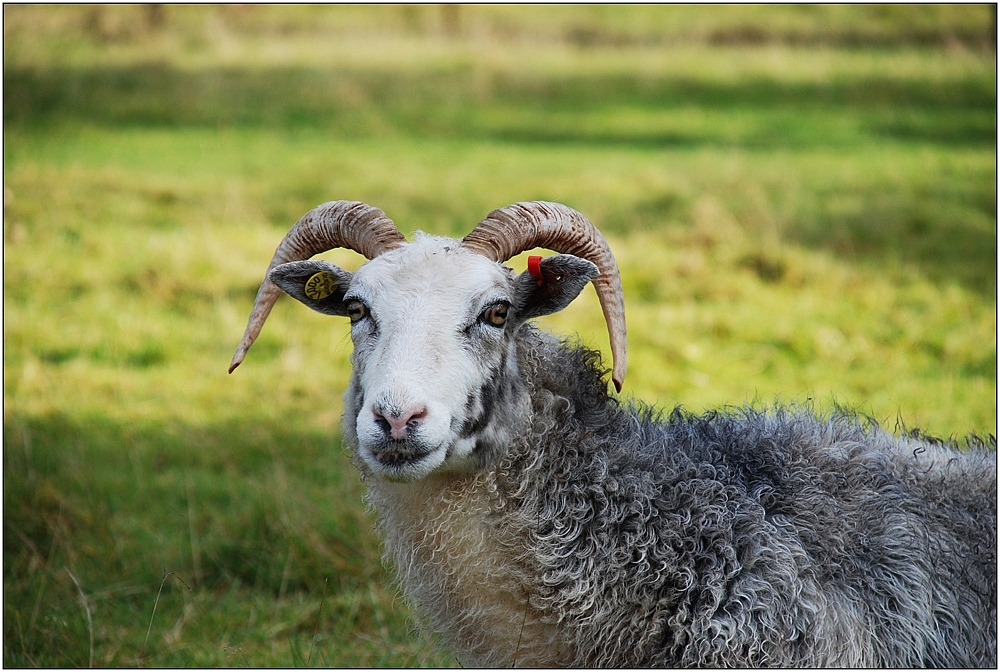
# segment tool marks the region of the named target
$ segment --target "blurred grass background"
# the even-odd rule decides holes
[[[631,364],[625,392],[667,408],[811,399],[821,411],[840,403],[870,414],[892,429],[919,427],[940,436],[996,432],[996,8],[984,5],[740,6],[4,6],[4,666],[302,666],[453,665],[454,659],[421,634],[389,584],[356,475],[339,445],[339,417],[350,352],[347,326],[282,300],[243,367],[231,377],[225,372],[273,247],[298,216],[326,199],[359,199],[384,208],[403,230],[462,235],[493,208],[528,199],[557,200],[578,208],[608,234],[622,268],[628,313]],[[608,350],[595,296],[589,291],[545,326]],[[351,269],[361,264],[356,254],[338,251],[323,255]]]

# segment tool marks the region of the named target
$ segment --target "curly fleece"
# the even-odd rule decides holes
[[[599,355],[525,326],[517,334],[518,369],[532,408],[523,430],[493,461],[472,474],[437,474],[415,483],[390,483],[367,477],[369,502],[377,510],[387,558],[396,567],[398,584],[425,621],[467,666],[893,666],[997,666],[996,443],[972,439],[967,450],[925,438],[895,436],[846,411],[820,418],[808,408],[732,409],[695,416],[678,408],[664,417],[646,407],[621,405],[608,394]],[[356,447],[356,437],[345,423],[348,446]]]

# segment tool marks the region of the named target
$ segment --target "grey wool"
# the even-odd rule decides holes
[[[997,666],[996,441],[971,439],[965,447],[911,435],[896,436],[847,411],[820,417],[808,407],[736,408],[696,415],[678,409],[666,414],[610,396],[599,354],[548,335],[525,323],[516,334],[516,366],[505,366],[491,381],[488,422],[512,424],[515,437],[469,474],[436,474],[409,484],[367,477],[368,495],[401,589],[426,622],[468,666],[572,666],[577,667],[780,666],[993,667]],[[356,381],[345,395],[347,418],[358,409]],[[344,422],[347,445],[358,446],[350,422]]]

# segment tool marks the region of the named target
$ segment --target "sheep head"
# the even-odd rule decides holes
[[[408,244],[381,211],[359,203],[334,202],[319,206],[300,220],[276,250],[230,372],[240,363],[281,290],[318,312],[349,317],[354,348],[352,381],[345,395],[344,433],[366,469],[386,480],[414,481],[438,470],[464,470],[488,464],[518,431],[518,420],[528,417],[529,399],[517,365],[515,334],[525,321],[563,309],[593,280],[610,326],[615,366],[613,377],[619,390],[624,373],[624,313],[617,267],[603,237],[580,213],[555,203],[521,203],[493,212],[462,241],[421,234]],[[325,261],[307,259],[315,253],[338,246],[358,250],[371,260],[353,274]],[[532,246],[566,252],[542,259],[536,267],[519,275],[499,263]]]

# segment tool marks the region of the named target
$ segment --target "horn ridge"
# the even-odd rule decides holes
[[[281,263],[306,259],[321,252],[340,247],[354,250],[371,259],[404,243],[406,239],[382,210],[358,201],[342,201],[323,203],[309,211],[291,229],[279,245],[272,260],[272,267]]]
[[[541,247],[561,253],[572,254],[588,260],[596,264],[601,274],[592,281],[596,290],[608,328],[613,360],[612,378],[617,390],[621,391],[627,367],[627,347],[624,299],[620,276],[614,256],[603,234],[583,215],[570,207],[555,202],[535,201],[517,203],[493,211],[474,228],[462,241],[463,247],[501,263],[528,249]]]
[[[314,208],[301,217],[277,246],[259,289],[242,339],[236,350],[229,368],[230,374],[243,360],[248,350],[256,339],[274,304],[282,292],[268,277],[271,269],[280,264],[308,259],[318,253],[337,248],[352,249],[370,259],[405,243],[405,237],[381,209],[356,201],[329,201]]]

